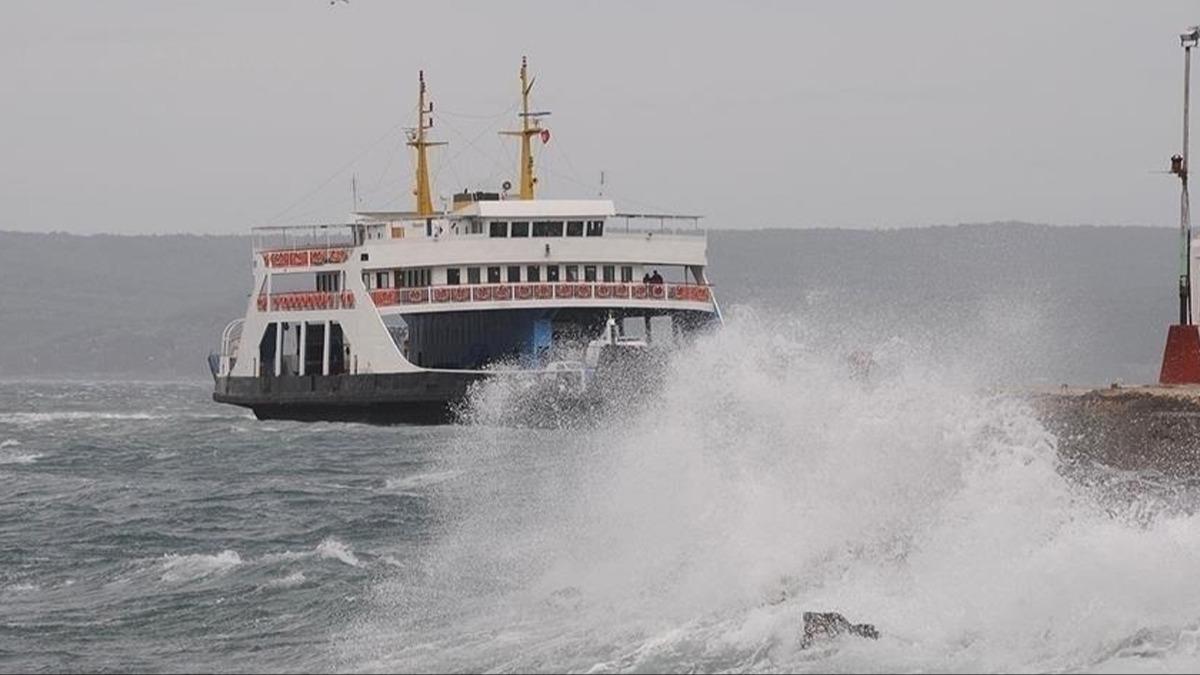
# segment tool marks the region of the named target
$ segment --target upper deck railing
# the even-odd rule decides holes
[[[699,236],[706,236],[707,232],[699,225],[703,216],[694,215],[618,213],[609,217],[605,226],[607,232],[644,233],[654,233]]]
[[[292,226],[269,226],[252,228],[255,253],[348,249],[374,240],[368,237],[369,228],[394,227],[398,224],[423,223],[429,222],[436,225],[429,228],[429,234],[423,229],[413,228],[415,232],[404,231],[404,237],[387,236],[376,241],[397,243],[454,239],[475,240],[492,238],[486,223],[502,220],[449,212],[427,217],[399,213],[374,220],[350,223],[326,223]],[[657,234],[683,236],[706,236],[706,231],[699,226],[702,216],[646,213],[620,213],[606,217],[602,235],[583,237],[588,239],[629,235]],[[562,223],[577,220],[571,216],[536,217],[509,217],[506,222],[518,221],[537,222],[549,221]],[[472,220],[480,221],[484,225],[475,232],[453,224]],[[521,237],[533,240],[571,238],[564,235]],[[279,259],[280,264],[271,266],[287,266],[285,260]],[[308,265],[296,257],[296,265]],[[318,258],[321,262],[341,262]],[[505,240],[517,237],[498,237]]]
[[[706,284],[623,282],[571,282],[499,283],[431,286],[369,290],[368,295],[376,307],[436,305],[462,305],[472,303],[553,302],[586,300],[600,304],[629,301],[672,301],[710,304],[712,299],[712,287]],[[348,291],[326,292],[299,291],[258,295],[255,305],[259,311],[302,311],[351,309],[355,307],[354,294]]]

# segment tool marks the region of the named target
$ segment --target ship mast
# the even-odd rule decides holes
[[[421,216],[434,216],[428,168],[427,148],[447,144],[443,142],[433,142],[426,140],[426,131],[434,126],[432,119],[433,105],[431,101],[426,104],[426,87],[422,69],[419,73],[419,108],[418,123],[415,128],[409,131],[409,138],[408,145],[416,149],[416,185],[414,192],[416,199],[416,213]]]
[[[520,72],[522,104],[522,109],[519,115],[521,119],[521,129],[513,131],[501,131],[502,135],[520,137],[520,169],[519,200],[534,200],[534,190],[537,179],[534,174],[534,169],[531,142],[532,136],[541,135],[543,142],[548,141],[549,131],[541,127],[539,118],[551,114],[547,112],[530,112],[529,107],[529,94],[536,78],[531,79],[527,78],[527,59],[523,57]]]

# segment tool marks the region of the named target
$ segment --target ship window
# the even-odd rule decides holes
[[[498,266],[490,266],[487,270],[488,283],[499,283],[501,280],[501,268]]]
[[[533,237],[559,237],[563,236],[563,221],[543,221],[543,222],[533,222]]]
[[[565,266],[565,271],[566,281],[573,282],[578,280],[578,266],[574,265]]]
[[[507,237],[508,222],[503,221],[492,221],[490,224],[490,237],[495,238],[502,238]]]
[[[483,223],[478,220],[471,220],[469,226],[469,234],[483,234]]]
[[[317,290],[321,292],[335,292],[339,290],[338,285],[338,273],[334,272],[325,272],[316,274],[316,282]]]
[[[567,236],[578,237],[583,236],[584,232],[584,221],[569,221],[567,224],[567,231],[566,229]]]
[[[584,280],[588,282],[596,282],[596,265],[589,265],[584,267]]]
[[[419,268],[419,269],[397,270],[397,287],[422,287],[431,285],[432,275],[432,271],[428,268]]]
[[[470,267],[467,269],[468,277],[468,284],[476,284],[480,283],[480,267]]]
[[[529,237],[529,222],[525,221],[515,221],[511,223],[511,237]]]
[[[633,278],[633,266],[621,266],[621,281],[624,283],[628,283],[632,282]]]
[[[446,272],[447,284],[452,285],[459,285],[461,282],[461,270],[458,268],[448,268]]]
[[[516,283],[520,282],[520,273],[521,269],[520,266],[507,266],[507,281],[510,283]]]
[[[374,289],[373,282],[372,284],[373,279],[372,275],[368,272],[363,272],[362,277],[364,286],[368,289]]]
[[[391,275],[387,271],[376,272],[375,278],[376,276],[375,288],[391,288],[390,279]]]
[[[560,277],[559,272],[559,266],[555,265],[548,265],[546,268],[546,278],[548,282],[558,282]]]
[[[606,265],[602,267],[603,281],[608,282],[610,283],[615,281],[615,266],[611,265]]]
[[[589,221],[587,224],[587,236],[591,237],[594,236],[602,236],[604,221]]]
[[[541,277],[540,274],[540,266],[532,265],[526,267],[526,282],[540,282]]]

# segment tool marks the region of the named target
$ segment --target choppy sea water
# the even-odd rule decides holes
[[[484,388],[473,396],[471,423],[434,427],[259,422],[242,410],[211,403],[208,383],[0,382],[0,670],[331,671],[989,671],[1193,671],[1200,668],[1200,498],[1187,481],[1060,464],[1050,435],[1020,399],[986,394],[973,373],[937,364],[905,346],[882,346],[870,382],[849,378],[841,352],[812,345],[799,335],[738,321],[678,354],[655,399],[615,408],[600,422],[543,429],[513,427],[512,392]],[[880,628],[880,641],[841,640],[807,650],[800,647],[801,614],[831,610]]]

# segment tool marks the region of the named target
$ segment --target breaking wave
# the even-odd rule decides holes
[[[460,474],[453,471],[441,471],[443,472],[422,473],[403,477],[386,479],[384,487],[385,491],[401,494],[419,494],[425,489],[453,479]]]
[[[305,583],[307,579],[303,572],[296,571],[281,577],[273,579],[266,583],[266,587],[272,589],[285,589],[298,587]]]
[[[190,554],[186,555],[172,554],[165,555],[161,563],[161,581],[169,583],[177,583],[193,581],[214,575],[223,574],[242,564],[242,557],[235,551],[229,549],[217,554]]]
[[[25,424],[35,424],[64,421],[97,420],[116,420],[120,421],[166,419],[172,416],[164,414],[80,411],[56,411],[52,412],[15,412],[0,414],[0,423]]]
[[[316,555],[322,558],[337,560],[348,565],[355,567],[361,567],[362,563],[356,556],[350,546],[341,541],[334,538],[327,538],[320,543],[316,549]]]
[[[1066,474],[1058,460],[1055,440],[1020,397],[986,394],[977,372],[931,364],[919,351],[897,340],[832,349],[808,341],[802,326],[773,325],[743,314],[716,334],[702,337],[671,359],[655,397],[611,402],[598,424],[582,429],[518,434],[480,418],[463,429],[438,471],[456,473],[438,500],[444,532],[425,548],[419,571],[398,572],[377,587],[372,608],[340,641],[348,667],[378,670],[769,671],[1150,669],[1199,667],[1200,586],[1192,579],[1200,563],[1200,523],[1191,508],[1156,511],[1115,506]],[[836,611],[879,627],[883,639],[804,650],[799,641],[803,611]],[[845,352],[866,347],[875,355],[866,378],[852,376]],[[488,412],[512,393],[478,389],[470,404]]]

